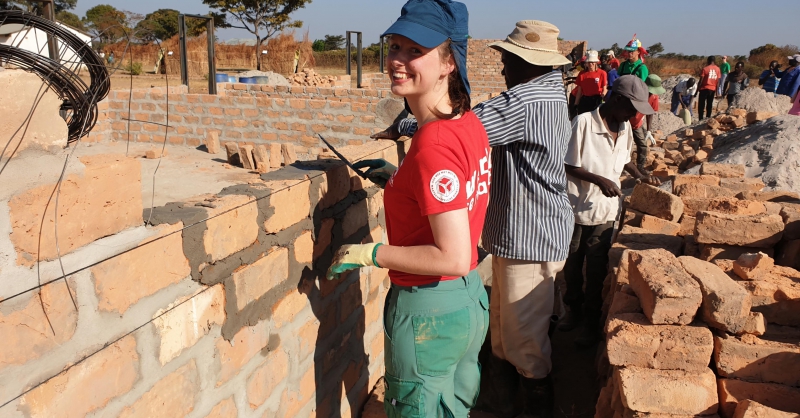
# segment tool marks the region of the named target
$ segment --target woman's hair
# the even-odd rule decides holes
[[[432,113],[438,118],[443,119],[452,119],[470,110],[471,108],[471,99],[465,86],[462,81],[458,66],[456,65],[454,70],[448,76],[448,97],[454,113],[448,114],[443,113],[436,109],[431,109]],[[441,58],[443,62],[449,60],[453,54],[450,45],[450,40],[447,41],[437,47]]]

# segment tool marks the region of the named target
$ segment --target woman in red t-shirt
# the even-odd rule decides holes
[[[335,256],[328,272],[328,279],[337,278],[346,271],[363,266],[388,268],[392,285],[384,309],[386,388],[385,408],[389,417],[447,416],[466,417],[477,398],[480,382],[478,355],[488,329],[488,298],[476,269],[478,260],[477,247],[487,210],[491,170],[488,139],[482,124],[470,110],[469,84],[466,78],[467,10],[462,3],[427,0],[406,2],[401,17],[383,35],[390,35],[387,63],[392,93],[405,98],[419,125],[407,154],[397,169],[383,160],[360,161],[372,181],[385,188],[384,205],[389,246],[376,243],[344,246]]]
[[[600,106],[607,92],[608,85],[606,72],[598,68],[600,61],[598,51],[588,51],[586,61],[587,69],[580,72],[576,79],[576,95],[577,113],[580,114],[593,111]]]

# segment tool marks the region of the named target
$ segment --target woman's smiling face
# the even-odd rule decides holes
[[[425,48],[406,37],[399,35],[392,35],[389,41],[389,51],[386,59],[389,76],[391,80],[391,89],[393,94],[403,97],[415,97],[434,90],[442,78],[447,76],[447,65],[442,60],[437,48]]]

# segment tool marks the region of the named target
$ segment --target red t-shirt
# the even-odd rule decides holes
[[[620,66],[620,62],[618,59],[614,58],[609,60],[609,63],[612,69],[616,69]]]
[[[606,72],[602,70],[590,71],[583,71],[576,77],[576,85],[581,87],[583,96],[602,96],[603,88],[608,85]]]
[[[638,112],[630,121],[631,125],[633,129],[637,129],[643,125],[644,115]],[[659,111],[659,97],[653,94],[649,94],[648,101],[652,108],[657,112]]]
[[[478,260],[477,247],[483,227],[488,203],[491,174],[490,147],[485,129],[473,112],[466,112],[461,118],[454,120],[438,120],[426,124],[415,133],[411,148],[397,170],[386,185],[384,198],[385,214],[389,244],[396,246],[410,246],[434,244],[434,239],[428,216],[464,208],[468,209],[472,253],[470,269],[476,268]],[[458,278],[442,276],[424,276],[389,270],[391,282],[401,286],[417,286]]]
[[[701,79],[699,85],[699,90],[716,90],[719,80],[721,74],[721,70],[714,63],[703,68],[701,75]]]

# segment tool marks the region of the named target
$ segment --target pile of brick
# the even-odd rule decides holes
[[[662,131],[657,131],[653,134],[657,143],[648,157],[647,166],[657,177],[669,177],[708,161],[714,149],[714,141],[716,137],[730,131],[737,129],[774,117],[778,113],[768,112],[748,112],[743,109],[731,109],[728,113],[711,118],[706,122],[693,128],[687,128],[675,134],[668,135],[665,139]]]
[[[292,85],[297,86],[324,87],[332,87],[337,86],[338,77],[334,76],[326,76],[318,74],[313,69],[305,68],[303,70],[293,75],[289,75],[289,80]]]
[[[800,197],[797,193],[765,191],[757,179],[744,179],[744,166],[703,163],[700,175],[676,175],[672,193],[649,185],[637,185],[626,204],[624,223],[610,252],[612,269],[605,284],[605,346],[598,361],[599,374],[607,379],[597,404],[595,417],[797,417],[800,412],[800,270]]]

